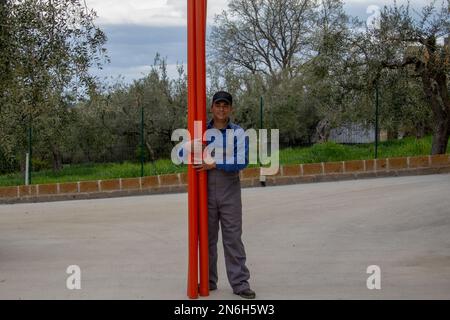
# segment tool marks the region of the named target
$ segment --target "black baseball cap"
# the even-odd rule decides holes
[[[218,91],[220,92],[215,93],[212,100],[213,103],[221,101],[223,101],[228,102],[231,106],[233,103],[233,99],[231,94],[227,92],[223,91]]]

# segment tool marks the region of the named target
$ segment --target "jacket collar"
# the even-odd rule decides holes
[[[228,122],[228,123],[225,129],[233,129],[234,125],[234,124],[231,120],[230,118]],[[214,119],[211,119],[208,124],[207,127],[207,129],[211,129],[214,128]],[[224,130],[223,128],[222,130]]]

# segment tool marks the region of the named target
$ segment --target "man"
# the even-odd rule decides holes
[[[210,290],[216,290],[218,281],[217,264],[218,257],[217,250],[219,223],[222,231],[222,239],[228,280],[235,294],[247,299],[255,299],[255,294],[248,282],[250,274],[246,264],[246,252],[241,238],[242,232],[242,212],[241,189],[239,171],[248,166],[248,140],[243,144],[239,144],[236,140],[232,142],[234,147],[233,161],[229,161],[230,155],[224,152],[224,156],[227,160],[220,163],[216,161],[211,164],[205,163],[193,166],[199,172],[208,171],[208,217],[209,238],[209,272]],[[230,117],[233,111],[233,97],[228,92],[220,91],[213,96],[211,109],[212,119],[207,125],[207,129],[218,129],[222,134],[224,151],[226,148],[227,129],[243,133],[243,129],[230,121]],[[188,152],[192,152],[194,146],[189,143]],[[239,163],[238,158],[245,158],[245,163]],[[211,140],[208,144],[215,142]]]

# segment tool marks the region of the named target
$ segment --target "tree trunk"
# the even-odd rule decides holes
[[[155,161],[156,160],[156,156],[154,150],[151,146],[150,143],[149,144],[146,140],[145,144],[147,149],[149,153],[150,159],[151,161]]]
[[[424,137],[425,135],[425,126],[424,122],[420,121],[416,126],[415,135],[416,139],[420,139]]]
[[[316,128],[316,142],[319,143],[323,143],[328,142],[331,131],[330,125],[330,121],[327,119],[322,119],[318,124]]]
[[[446,153],[449,136],[449,123],[448,119],[437,119],[436,122],[433,133],[432,148],[431,154],[433,155],[438,154],[444,154]]]
[[[60,171],[62,168],[62,158],[61,154],[57,148],[53,146],[52,151],[53,158],[52,161],[53,167],[53,171]]]
[[[433,155],[446,153],[450,131],[450,99],[447,90],[447,79],[445,73],[436,73],[433,78],[429,71],[424,71],[422,75],[422,80],[425,94],[432,108],[434,119],[432,147],[431,154]]]
[[[387,133],[387,139],[390,140],[397,140],[398,138],[398,128],[396,127],[394,128],[388,128]]]

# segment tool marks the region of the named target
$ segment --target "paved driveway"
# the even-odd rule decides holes
[[[252,286],[260,299],[450,299],[450,175],[439,175],[361,180],[250,189],[243,190],[244,212],[244,242],[246,246]],[[185,299],[187,264],[187,194],[172,194],[99,200],[7,205],[0,205],[0,299]],[[219,260],[220,290],[211,293],[210,299],[235,299],[226,279],[222,249]],[[68,265],[78,265],[81,269],[81,290],[66,289],[67,269]],[[371,264],[381,267],[381,290],[367,290],[367,269]]]

